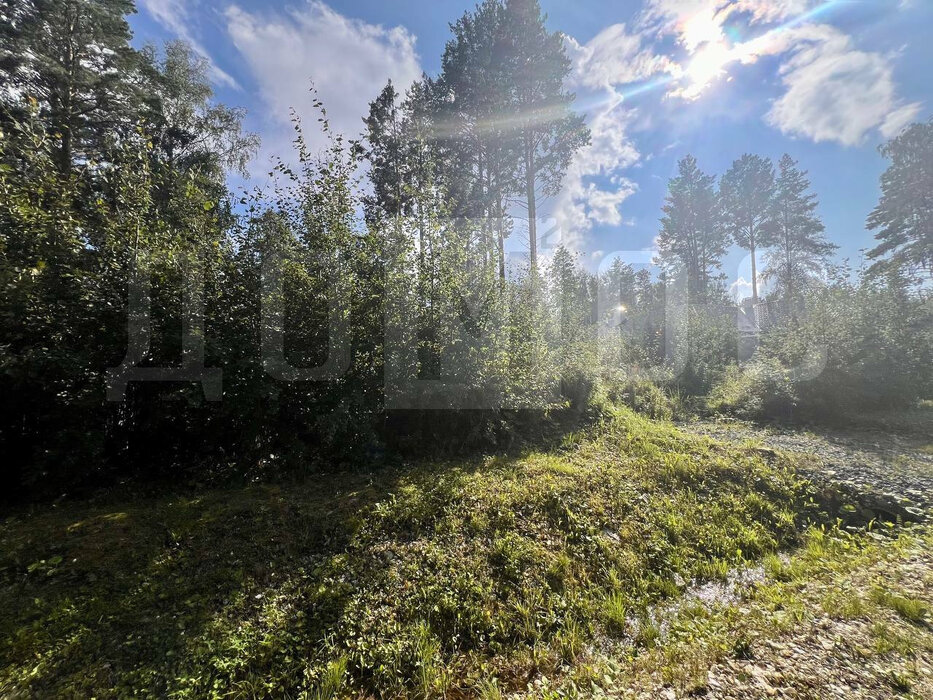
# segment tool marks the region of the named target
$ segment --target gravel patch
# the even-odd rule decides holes
[[[836,483],[857,491],[882,496],[891,502],[900,504],[909,511],[933,511],[933,434],[918,434],[906,435],[876,431],[840,432],[816,432],[774,428],[765,428],[739,422],[691,422],[678,425],[682,430],[727,442],[753,442],[770,449],[806,455],[810,459],[802,460],[800,472],[815,481]]]

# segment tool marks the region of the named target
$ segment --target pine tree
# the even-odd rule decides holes
[[[509,228],[505,221],[512,198],[520,191],[517,180],[518,144],[510,117],[513,92],[509,70],[509,44],[504,7],[500,0],[486,0],[473,11],[465,14],[451,26],[453,38],[447,43],[442,61],[442,73],[436,85],[440,98],[435,103],[438,108],[436,120],[446,143],[445,174],[450,183],[446,190],[455,198],[454,214],[481,222],[479,242],[485,265],[497,257],[500,280],[505,277],[504,242]]]
[[[385,218],[403,217],[408,212],[408,199],[405,170],[407,165],[404,160],[403,126],[397,103],[398,95],[390,80],[380,94],[370,105],[369,115],[363,119],[366,129],[365,136],[367,145],[366,156],[370,166],[369,177],[374,192],[364,199],[368,221],[373,224]]]
[[[879,243],[867,255],[874,261],[873,272],[878,272],[889,266],[899,267],[910,273],[924,272],[928,279],[933,278],[933,119],[924,124],[913,124],[881,149],[881,154],[892,162],[881,178],[882,195],[878,204],[868,218],[867,228],[878,231],[875,237]]]
[[[693,156],[688,155],[678,163],[678,176],[670,180],[668,194],[662,210],[661,229],[657,242],[661,264],[669,270],[680,268],[685,271],[691,301],[706,300],[710,291],[714,271],[719,268],[727,247],[727,235],[719,220],[715,187],[715,178],[702,172]]]
[[[100,152],[106,139],[116,131],[133,128],[138,115],[140,98],[133,81],[139,74],[139,54],[129,44],[131,33],[125,16],[135,11],[133,0],[27,0],[17,10],[17,24],[8,30],[4,40],[30,49],[21,55],[14,71],[4,71],[4,86],[16,93],[34,98],[39,102],[41,119],[47,120],[50,133],[57,136],[59,146],[56,160],[62,173],[70,171],[75,157],[89,158]]]
[[[720,196],[722,213],[725,226],[737,245],[750,252],[751,260],[753,304],[758,302],[758,285],[756,252],[759,245],[763,229],[768,226],[771,213],[771,202],[774,191],[774,172],[771,160],[754,155],[746,154],[734,162],[730,170],[720,180]]]
[[[762,232],[761,243],[772,248],[767,255],[766,279],[776,280],[778,288],[783,294],[789,309],[794,307],[806,286],[820,270],[823,262],[838,247],[826,241],[823,235],[825,227],[815,213],[818,203],[816,195],[808,192],[810,185],[806,172],[798,169],[797,163],[786,153],[779,163],[779,173],[776,181],[769,226]]]
[[[505,9],[509,40],[509,78],[514,97],[514,120],[517,125],[521,154],[519,175],[527,208],[529,233],[530,263],[533,269],[537,263],[537,236],[536,221],[539,198],[555,195],[560,189],[564,174],[576,152],[589,143],[589,131],[582,116],[574,113],[570,108],[576,96],[563,88],[571,68],[562,33],[548,31],[538,0],[506,0]]]

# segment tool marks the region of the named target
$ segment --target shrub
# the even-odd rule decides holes
[[[789,371],[777,360],[773,358],[759,357],[744,367],[733,365],[727,368],[722,378],[713,389],[708,400],[708,408],[717,413],[725,413],[744,418],[789,418],[797,402],[797,394]]]
[[[672,420],[675,416],[675,409],[678,405],[662,388],[650,380],[631,378],[614,384],[607,389],[610,400],[615,403],[625,405],[640,413],[659,420]]]

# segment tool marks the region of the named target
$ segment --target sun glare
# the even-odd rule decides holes
[[[694,14],[680,24],[681,40],[687,50],[692,53],[699,47],[720,42],[724,37],[721,17],[715,8],[707,8]]]
[[[841,0],[828,0],[772,29],[761,35],[741,42],[740,33],[734,28],[727,28],[724,24],[730,13],[724,10],[705,9],[691,16],[679,25],[682,43],[690,57],[689,63],[673,75],[672,80],[683,81],[684,85],[673,93],[687,99],[695,99],[716,80],[726,74],[728,65],[735,62],[752,63],[760,56],[769,53],[771,45],[779,41],[782,35],[828,11],[839,4]]]
[[[690,81],[690,88],[700,90],[706,87],[725,72],[725,67],[733,58],[733,53],[725,43],[720,41],[714,44],[708,44],[702,47],[693,58],[686,70],[686,75]]]

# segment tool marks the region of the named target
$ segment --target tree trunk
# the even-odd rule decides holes
[[[530,268],[535,269],[537,265],[537,248],[536,215],[535,173],[534,150],[530,135],[525,136],[525,184],[528,213],[529,243],[530,249]]]
[[[504,288],[505,278],[506,277],[505,268],[504,240],[503,229],[503,208],[501,196],[497,198],[497,235],[500,285]]]
[[[757,305],[759,300],[758,294],[757,275],[756,250],[754,234],[753,230],[750,230],[749,241],[750,245],[751,261],[753,304]]]
[[[70,126],[64,124],[61,129],[61,144],[59,152],[59,168],[61,173],[66,175],[71,172],[73,147],[72,144],[72,134]]]

